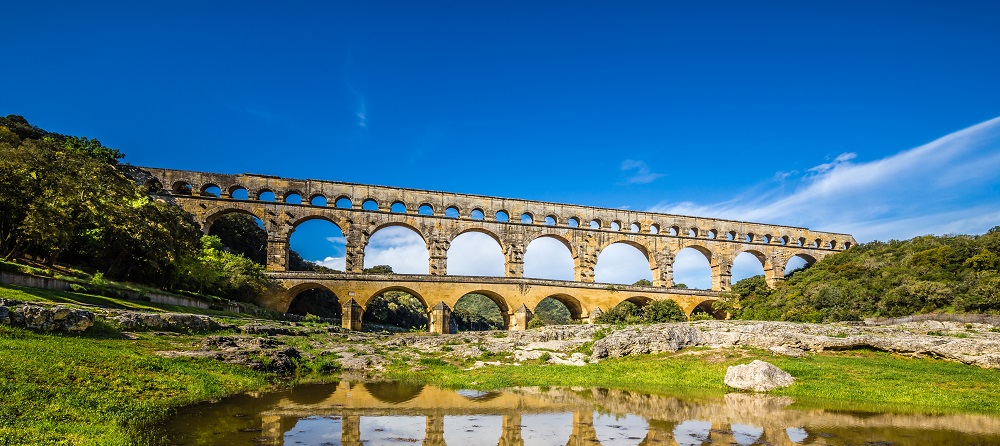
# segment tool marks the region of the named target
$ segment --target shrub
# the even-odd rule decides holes
[[[529,329],[531,329],[543,327],[547,325],[545,321],[541,318],[537,317],[533,317],[526,327]]]
[[[82,285],[74,283],[69,285],[70,290],[77,293],[88,293],[88,291],[86,287]]]

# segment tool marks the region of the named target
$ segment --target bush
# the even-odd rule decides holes
[[[79,284],[74,283],[69,285],[70,290],[77,293],[88,293],[88,289],[84,286]]]
[[[543,327],[547,325],[545,321],[541,318],[539,317],[535,317],[530,320],[530,321],[527,326],[528,329],[531,329]]]
[[[643,317],[642,315],[643,322],[648,323],[682,322],[687,320],[686,314],[675,301],[667,299],[653,302],[646,306],[642,309]]]

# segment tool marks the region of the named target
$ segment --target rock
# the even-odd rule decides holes
[[[783,346],[771,346],[768,350],[775,354],[792,357],[800,357],[805,355],[805,352],[801,349],[794,347],[790,347],[781,345]]]
[[[0,324],[9,325],[10,323],[9,309],[5,306],[0,306]]]
[[[674,352],[685,347],[701,345],[705,342],[701,331],[693,326],[682,324],[661,324],[645,327],[631,327],[613,332],[604,338],[594,342],[592,349],[594,359],[599,359],[607,357],[621,357],[630,355],[649,354],[667,352]]]
[[[726,385],[734,388],[746,390],[751,390],[759,392],[766,392],[776,388],[786,387],[790,385],[794,382],[794,378],[788,373],[769,363],[758,360],[754,360],[749,364],[730,366],[727,371],[724,381]]]
[[[74,309],[62,306],[48,307],[26,304],[8,310],[6,317],[7,323],[24,327],[34,330],[50,332],[54,331],[69,332],[82,332],[92,326],[95,318],[94,313],[89,311]],[[3,315],[0,315],[0,320],[4,319]]]
[[[340,361],[342,367],[345,371],[364,372],[384,370],[385,366],[388,362],[386,359],[378,355],[365,355],[365,356],[342,358]]]
[[[271,336],[276,335],[284,335],[293,336],[302,334],[300,331],[294,330],[288,327],[276,326],[253,323],[241,326],[240,329],[243,333],[254,334],[262,334]]]
[[[144,313],[128,311],[122,311],[108,317],[110,321],[117,323],[124,330],[130,331],[143,330],[164,330],[186,332],[202,332],[219,330],[224,327],[209,317],[191,314],[173,313]]]

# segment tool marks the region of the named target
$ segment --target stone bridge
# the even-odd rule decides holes
[[[673,288],[673,264],[677,252],[690,247],[705,256],[711,266],[713,291],[730,289],[732,265],[737,255],[746,252],[760,260],[769,285],[783,280],[787,262],[796,255],[810,264],[825,256],[848,248],[856,243],[852,236],[797,227],[475,195],[317,180],[296,180],[256,174],[223,174],[140,167],[139,181],[192,214],[206,233],[217,218],[236,211],[258,217],[267,233],[267,268],[286,288],[266,303],[282,311],[301,288],[304,277],[287,275],[290,237],[300,223],[319,218],[336,224],[346,238],[346,274],[307,278],[315,284],[335,292],[346,310],[354,311],[353,305],[364,306],[375,281],[360,278],[368,239],[380,229],[392,226],[408,227],[423,238],[429,253],[428,275],[444,277],[414,279],[408,292],[416,292],[428,307],[452,302],[452,292],[480,287],[514,319],[510,327],[523,328],[513,313],[522,305],[529,305],[537,295],[525,292],[511,293],[515,287],[540,287],[552,291],[554,296],[584,292],[570,308],[576,317],[585,318],[599,308],[632,298],[672,299],[689,309],[694,296]],[[447,254],[452,240],[467,232],[485,233],[499,244],[505,259],[505,278],[465,279],[447,275]],[[602,286],[593,287],[594,271],[600,251],[617,242],[637,248],[648,260],[653,286],[616,294]],[[565,245],[574,260],[574,281],[537,283],[523,277],[525,250],[532,240],[549,236]],[[491,281],[496,291],[483,286],[470,283]],[[602,288],[609,296],[598,297]]]

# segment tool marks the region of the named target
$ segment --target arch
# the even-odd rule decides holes
[[[283,202],[291,204],[302,204],[302,198],[301,194],[297,191],[290,191],[285,193],[283,197]]]
[[[347,209],[353,209],[353,203],[350,197],[342,195],[335,200],[334,205],[336,208]]]
[[[576,217],[570,217],[567,221],[567,226],[574,228],[576,228],[580,226],[580,220]]]
[[[362,327],[370,330],[372,322],[395,326],[407,330],[414,329],[429,325],[429,312],[430,306],[424,297],[408,287],[394,285],[382,289],[368,297],[362,305],[364,309],[362,320]]]
[[[649,297],[640,295],[632,296],[619,302],[619,305],[624,302],[630,302],[636,305],[641,308],[644,307],[655,300]]]
[[[259,190],[256,196],[256,200],[260,201],[275,202],[276,200],[276,195],[274,191],[266,188]]]
[[[241,185],[233,185],[228,188],[228,195],[232,198],[238,200],[249,200],[249,192],[246,188]]]
[[[208,234],[211,229],[212,224],[219,218],[232,213],[243,213],[255,218],[260,222],[266,232],[268,229],[262,212],[258,209],[259,214],[247,209],[233,208],[225,208],[208,215],[205,219],[204,225],[202,229]]]
[[[576,255],[570,242],[561,236],[548,234],[543,234],[527,241],[524,257],[524,277],[558,280],[574,280],[574,259]]]
[[[537,317],[539,307],[545,299],[552,299],[562,304],[569,312],[570,316],[570,320],[581,320],[583,312],[583,307],[579,300],[569,294],[561,293],[558,293],[549,295],[539,301],[533,310]]]
[[[762,242],[768,244],[772,243],[773,238],[771,234],[765,234],[762,238]]]
[[[322,194],[313,194],[309,200],[309,204],[313,206],[321,206],[323,207],[327,206],[327,198]]]
[[[672,236],[679,236],[680,232],[680,228],[677,226],[671,226],[668,230],[668,234]]]
[[[219,186],[212,183],[205,183],[201,188],[199,193],[203,196],[213,196],[217,198],[221,197],[221,190],[222,190]]]
[[[503,246],[498,236],[489,231],[479,228],[469,228],[464,230],[452,239],[447,254],[447,271],[449,275],[476,276],[504,277],[506,269],[506,259],[503,253]]]
[[[789,258],[784,267],[784,273],[786,277],[796,272],[807,268],[815,263],[816,259],[812,255],[801,253],[797,253]]]
[[[480,220],[480,221],[484,220],[485,216],[485,214],[482,210],[478,208],[474,208],[470,213],[470,219],[475,220]]]
[[[340,271],[346,271],[346,240],[342,226],[325,215],[308,215],[294,222],[288,240],[289,251],[295,251],[299,257],[289,255],[288,269],[294,271],[322,271],[326,269]]]
[[[852,245],[851,242],[847,241],[849,242],[844,242],[842,246],[844,247],[841,249],[845,250],[850,249]]]
[[[364,268],[369,268],[379,265],[390,265],[395,273],[410,274],[429,274],[429,265],[430,257],[426,237],[416,228],[404,222],[385,222],[374,229],[364,247]]]
[[[545,225],[548,226],[552,226],[556,225],[557,220],[555,216],[551,215],[545,217]]]
[[[722,320],[727,318],[726,312],[722,310],[718,310],[714,308],[714,303],[717,299],[712,298],[700,302],[692,309],[688,315],[688,319],[696,318],[696,315],[701,314],[706,314],[715,319]]]
[[[816,238],[811,244],[811,247],[814,248],[819,248],[822,242],[821,239]]]
[[[425,386],[421,384],[416,384],[399,381],[388,381],[386,382],[378,382],[364,383],[363,387],[373,398],[384,403],[391,404],[401,404],[420,396]]]
[[[831,240],[830,242],[829,240],[828,247],[830,249],[836,249],[837,243],[837,241],[835,240]]]
[[[765,275],[765,270],[769,263],[767,257],[760,252],[755,250],[747,250],[740,253],[734,258],[733,263],[731,280],[734,283],[740,280],[759,275]]]
[[[796,246],[805,246],[806,240],[804,237],[799,237],[797,240]]]
[[[598,254],[594,270],[594,281],[598,283],[608,283],[632,285],[640,280],[647,280],[651,282],[654,278],[652,272],[656,268],[646,247],[638,243],[626,240],[619,240],[611,243],[601,248]]]
[[[601,221],[598,219],[592,219],[589,225],[591,229],[600,229],[601,227]]]
[[[751,243],[755,241],[755,234],[751,233],[747,233],[744,238],[744,241],[748,243]]]
[[[713,273],[712,270],[712,260],[713,254],[708,248],[695,244],[691,244],[683,247],[677,252],[673,266],[674,278],[675,283],[679,285],[682,284],[689,288],[700,289],[711,289]]]
[[[399,213],[403,214],[407,213],[407,208],[405,204],[401,201],[394,201],[390,207],[390,212],[395,213]]]
[[[312,315],[318,316],[323,318],[338,319],[342,317],[342,305],[338,296],[328,288],[322,285],[315,283],[308,283],[299,285],[288,291],[289,303],[286,313],[296,314],[301,316]]]
[[[520,222],[523,224],[533,224],[534,220],[532,214],[528,212],[523,212],[520,218]]]
[[[495,215],[495,220],[499,222],[509,222],[509,215],[507,211],[503,210],[499,210]]]
[[[143,186],[148,194],[158,194],[164,192],[163,184],[156,178],[149,178],[144,182]]]
[[[433,206],[428,203],[424,203],[419,206],[418,211],[418,215],[434,215],[434,210]]]
[[[459,209],[455,206],[450,206],[446,208],[445,212],[445,216],[449,218],[459,218],[461,214],[460,213]]]
[[[649,231],[647,231],[651,234],[658,234],[660,230],[660,228],[658,224],[652,224],[651,226],[650,224]]]
[[[639,223],[635,222],[630,225],[630,231],[633,233],[638,233],[641,231],[641,227]]]
[[[712,229],[708,231],[706,235],[706,238],[711,239],[716,239],[718,235],[718,232],[714,229]]]
[[[510,309],[505,299],[497,293],[485,290],[476,290],[463,294],[456,302],[453,311],[453,315],[458,321],[459,327],[465,325],[467,330],[479,331],[484,328],[475,329],[477,322],[490,327],[485,329],[501,329],[506,330],[510,328]],[[483,296],[493,303],[498,311],[500,320],[500,327],[494,327],[490,324],[470,319],[468,315],[463,315],[465,312],[462,304],[464,299],[469,298],[474,295]],[[466,319],[463,323],[462,319]]]
[[[225,249],[243,256],[261,265],[266,265],[267,259],[267,231],[262,220],[251,212],[244,210],[235,209],[217,212],[206,220],[205,232],[210,235],[218,237]]]
[[[380,210],[379,209],[379,203],[375,200],[371,198],[368,198],[362,202],[362,210],[376,211]]]
[[[621,224],[619,221],[615,220],[613,221],[612,221],[610,225],[610,229],[613,231],[619,231],[622,229]]]
[[[737,232],[735,231],[730,231],[726,233],[726,239],[730,241],[736,240],[736,239],[738,236]]]
[[[784,246],[787,246],[789,242],[789,237],[787,236],[782,236],[778,239],[780,244]]]

